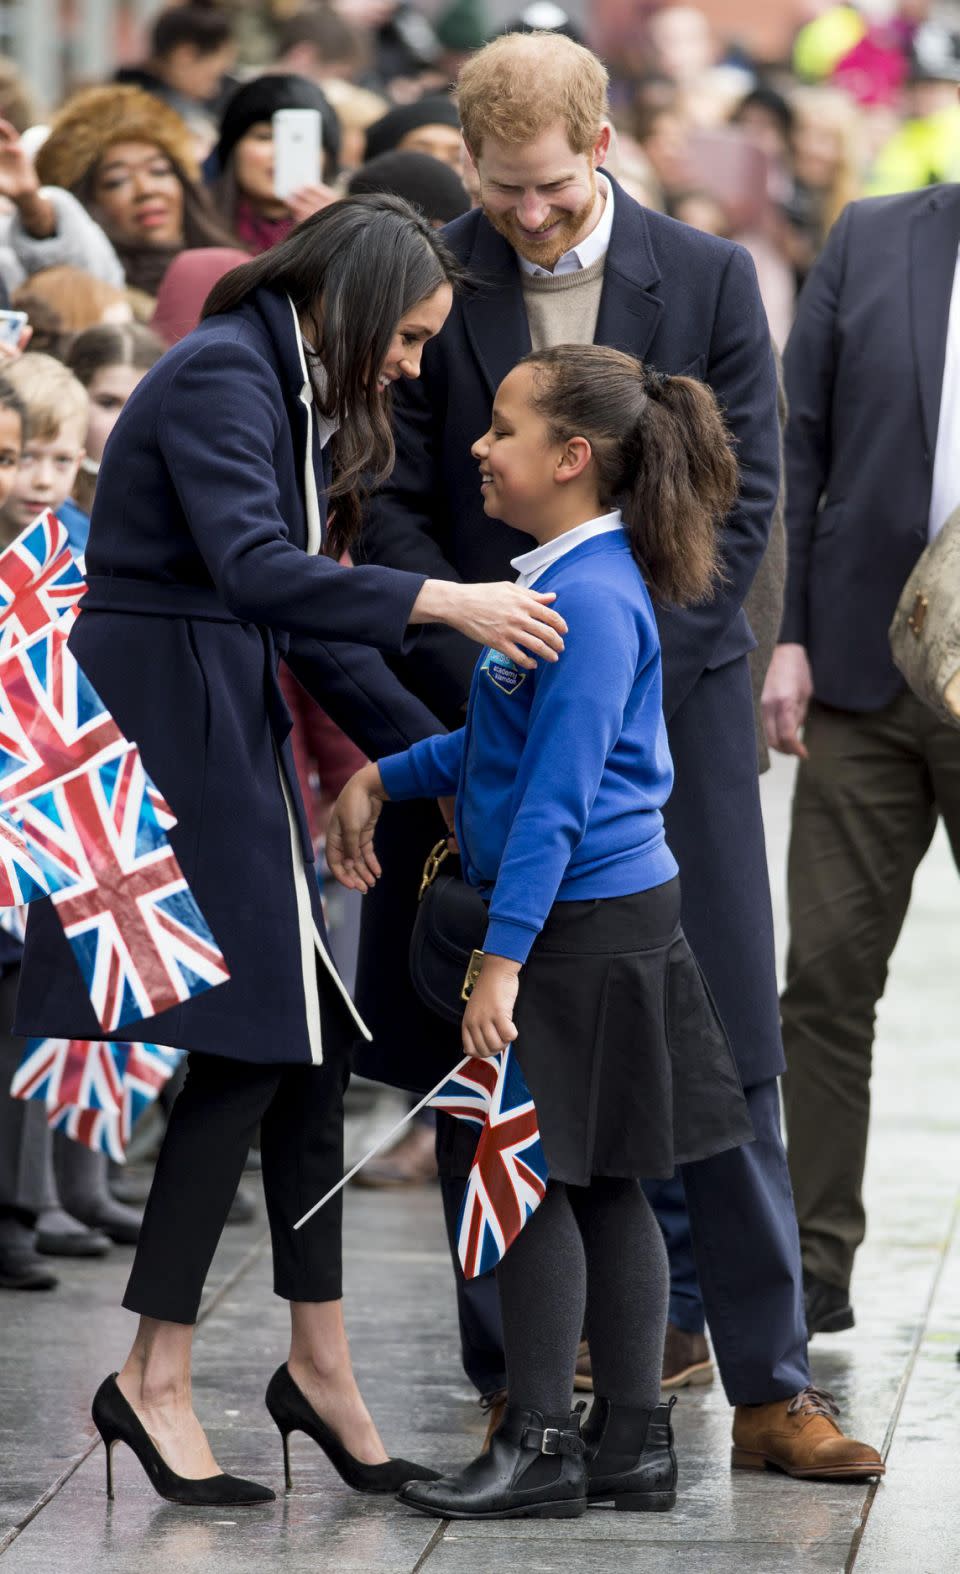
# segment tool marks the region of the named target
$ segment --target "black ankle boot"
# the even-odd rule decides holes
[[[637,1511],[665,1511],[673,1508],[676,1500],[677,1468],[671,1420],[675,1397],[651,1410],[622,1405],[597,1396],[583,1430],[588,1472],[588,1497],[590,1502],[613,1501],[616,1510]]]
[[[467,1465],[459,1474],[431,1482],[410,1482],[397,1494],[401,1502],[430,1515],[451,1519],[520,1518],[573,1518],[585,1513],[587,1480],[583,1443],[579,1429],[579,1415],[545,1417],[540,1412],[508,1406],[501,1423],[491,1439],[489,1450]]]

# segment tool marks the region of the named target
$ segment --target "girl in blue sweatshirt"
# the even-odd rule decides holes
[[[595,1500],[637,1510],[671,1508],[677,1479],[668,1407],[658,1401],[669,1282],[665,1247],[639,1178],[671,1176],[675,1167],[752,1139],[752,1133],[730,1047],[680,926],[680,885],[660,813],[673,781],[661,700],[660,650],[653,601],[683,606],[709,597],[718,580],[717,528],[736,496],[737,468],[715,400],[703,383],[653,372],[625,353],[598,346],[563,346],[528,355],[498,389],[490,430],[474,445],[485,512],[534,538],[538,546],[513,560],[522,584],[553,593],[569,629],[563,655],[530,668],[490,648],[477,661],[464,728],[365,767],[343,791],[328,832],[327,858],[343,884],[368,890],[380,873],[372,835],[383,800],[456,795],[456,833],[465,877],[490,904],[483,963],[463,1020],[464,1050],[482,1058],[513,1044],[536,1106],[550,1178],[545,1198],[497,1267],[508,1378],[508,1409],[489,1451],[454,1477],[404,1487],[403,1502],[445,1517],[573,1516]],[[570,1405],[577,1345],[587,1326],[597,1398],[582,1438]]]

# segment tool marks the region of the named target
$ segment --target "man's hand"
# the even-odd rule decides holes
[[[800,736],[813,692],[812,674],[805,647],[795,643],[785,643],[776,646],[765,681],[761,701],[761,709],[767,743],[774,750],[807,759],[808,752]]]
[[[382,871],[374,850],[374,832],[386,795],[376,763],[370,763],[357,772],[345,786],[332,811],[326,833],[326,859],[332,873],[344,887],[364,893],[372,889]]]
[[[519,988],[520,964],[502,956],[487,955],[484,959],[480,975],[468,1002],[462,1025],[462,1042],[465,1053],[474,1058],[487,1058],[505,1049],[518,1035],[512,1016]]]

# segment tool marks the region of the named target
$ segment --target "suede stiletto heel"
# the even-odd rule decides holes
[[[295,1431],[302,1431],[320,1447],[346,1484],[358,1492],[380,1494],[396,1493],[405,1483],[416,1480],[429,1481],[438,1479],[438,1472],[402,1459],[392,1459],[377,1465],[365,1464],[352,1456],[334,1432],[315,1411],[292,1378],[285,1364],[277,1369],[270,1381],[265,1396],[266,1407],[281,1434],[286,1488],[292,1489],[289,1447],[289,1437]]]
[[[114,1500],[114,1488],[112,1450],[117,1442],[125,1443],[136,1456],[158,1495],[168,1501],[184,1506],[247,1506],[275,1501],[275,1492],[261,1484],[226,1474],[202,1478],[181,1477],[169,1467],[119,1388],[114,1373],[101,1384],[93,1400],[92,1417],[106,1448],[106,1486],[108,1500]]]

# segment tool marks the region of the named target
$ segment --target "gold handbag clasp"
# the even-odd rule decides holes
[[[465,1002],[469,1002],[474,988],[479,979],[483,965],[485,954],[482,950],[473,949],[461,991],[461,999]]]
[[[425,863],[418,898],[418,903],[423,897],[436,878],[443,863],[450,854],[445,837],[433,847]]]

